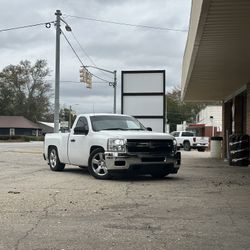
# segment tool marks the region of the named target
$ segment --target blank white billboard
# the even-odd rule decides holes
[[[147,127],[151,127],[154,131],[161,132],[165,132],[165,70],[153,70],[151,71],[122,71],[122,90],[121,97],[122,101],[121,105],[122,113],[125,114],[131,115],[139,120]]]
[[[137,118],[144,126],[145,127],[150,127],[154,130],[152,131],[159,132],[163,132],[164,128],[163,130],[163,122],[161,118],[159,119],[153,119],[147,118],[149,119],[145,118],[143,119],[141,118]]]
[[[163,91],[163,74],[161,73],[146,73],[148,74],[142,73],[137,73],[135,74],[125,74],[123,80],[126,83],[123,88],[123,93],[158,93]]]
[[[163,96],[124,96],[123,99],[124,104],[123,105],[123,110],[124,114],[129,114],[135,116],[142,116],[140,115],[147,116],[162,116],[163,112],[164,99]]]

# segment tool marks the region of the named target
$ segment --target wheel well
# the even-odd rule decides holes
[[[48,146],[48,155],[49,155],[50,150],[54,148],[57,150],[57,147],[53,145],[49,145],[51,146]]]
[[[90,151],[90,155],[95,149],[99,148],[102,148],[104,151],[104,148],[102,146],[94,145],[92,147],[91,145]]]
[[[190,144],[191,143],[187,140],[183,141],[183,144],[187,142],[188,143]]]
[[[49,159],[49,154],[50,150],[54,148],[55,150],[56,148],[58,158],[60,162],[60,158],[59,153],[57,148],[58,147],[54,145],[50,145],[49,147],[48,145],[48,157]]]

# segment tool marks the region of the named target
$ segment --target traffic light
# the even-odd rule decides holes
[[[81,67],[80,70],[80,82],[86,82],[86,69],[83,67]]]
[[[87,71],[86,78],[86,87],[88,88],[92,88],[92,74],[91,76],[90,72]]]
[[[86,68],[82,66],[80,70],[80,82],[84,82],[85,83],[87,88],[92,88],[92,75]]]

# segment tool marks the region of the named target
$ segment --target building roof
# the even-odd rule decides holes
[[[50,122],[47,122],[37,121],[38,124],[41,124],[51,128],[54,128],[54,123]]]
[[[242,0],[193,0],[188,38],[183,62],[182,73],[182,98],[185,101],[208,101],[227,100],[232,95],[243,90],[250,79],[249,71],[250,65],[249,55],[250,55],[250,1]]]
[[[36,129],[40,129],[40,127],[36,124],[22,116],[0,116],[0,128],[25,128]]]

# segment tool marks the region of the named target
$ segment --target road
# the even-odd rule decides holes
[[[64,172],[52,172],[42,157],[42,143],[38,142],[30,143],[0,143],[0,249],[16,249],[20,250],[37,249],[161,249],[249,249],[250,243],[250,171],[249,167],[230,167],[223,161],[209,159],[209,152],[182,152],[183,158],[181,169],[178,175],[173,175],[161,180],[154,180],[149,177],[136,177],[118,176],[112,180],[105,181],[97,180],[90,176],[87,171],[73,166],[67,167]]]

